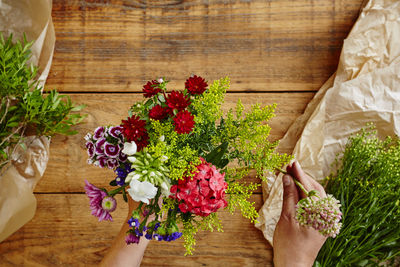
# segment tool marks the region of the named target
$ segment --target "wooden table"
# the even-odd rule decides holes
[[[362,0],[278,0],[214,0],[200,1],[166,0],[159,1],[107,0],[93,0],[79,1],[53,0],[53,17],[57,39],[52,67],[47,83],[47,88],[55,88],[70,95],[74,101],[87,105],[85,111],[89,114],[85,124],[78,127],[79,134],[71,137],[57,136],[52,139],[51,156],[46,173],[34,191],[39,205],[34,219],[0,245],[0,266],[88,266],[98,264],[124,221],[128,209],[122,200],[112,223],[104,222],[98,223],[96,218],[90,215],[88,200],[83,191],[84,178],[99,186],[106,186],[114,174],[86,164],[83,136],[98,125],[117,124],[125,117],[129,106],[142,97],[140,91],[146,81],[163,76],[171,80],[170,88],[182,89],[185,79],[192,74],[202,75],[209,81],[228,75],[232,81],[224,108],[229,109],[240,97],[246,106],[257,102],[266,104],[278,103],[276,117],[269,123],[272,127],[271,140],[280,139],[291,124],[302,112],[317,90],[336,69],[343,41],[357,18]],[[221,215],[225,233],[199,233],[195,255],[185,257],[181,241],[169,243],[152,241],[144,256],[142,266],[271,266],[273,254],[271,247],[256,228],[238,213],[232,215],[223,211]],[[263,203],[260,190],[252,197],[259,209]]]

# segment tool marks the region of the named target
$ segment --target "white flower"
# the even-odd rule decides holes
[[[159,82],[157,83],[161,83],[160,84],[164,82],[165,81],[161,78],[160,77],[157,81]]]
[[[162,163],[163,162],[164,162],[168,160],[168,157],[164,155],[163,156],[162,155],[160,159]]]
[[[137,146],[135,142],[133,141],[129,142],[125,142],[124,144],[124,147],[122,151],[122,153],[126,154],[127,155],[132,155],[136,153],[137,151]]]
[[[166,184],[168,183],[163,182],[161,185],[161,192],[164,196],[169,197],[170,193],[170,189],[168,185]]]
[[[152,184],[151,183],[146,181],[142,182],[136,179],[135,179],[130,182],[130,188],[126,190],[132,198],[133,200],[138,201],[145,202],[143,203],[149,204],[149,199],[150,199],[154,198],[157,193],[157,187],[156,187]]]
[[[159,137],[159,141],[164,142],[165,140],[165,136],[163,135]]]
[[[125,180],[125,182],[130,182],[132,180],[136,180],[140,178],[141,176],[138,174],[134,172],[130,172],[127,176]]]

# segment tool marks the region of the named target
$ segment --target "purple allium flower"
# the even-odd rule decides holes
[[[108,132],[111,136],[115,138],[119,138],[121,137],[123,128],[119,126],[114,126],[116,127],[110,127],[108,130]]]
[[[137,244],[139,243],[140,237],[139,237],[134,234],[130,232],[129,231],[128,235],[127,235],[125,240],[128,245],[133,243]]]
[[[104,144],[106,143],[106,139],[104,138],[102,138],[98,140],[97,141],[95,146],[96,148],[95,150],[96,154],[101,155],[105,154],[104,153]]]
[[[340,209],[340,202],[331,195],[328,194],[326,198],[312,197],[308,197],[303,199],[298,202],[296,212],[296,219],[300,225],[309,226],[319,231],[322,235],[330,237],[335,237],[339,232],[342,225],[340,221],[342,216]]]
[[[94,146],[93,142],[89,141],[87,143],[86,141],[86,146],[88,155],[89,157],[93,157],[94,155]]]
[[[103,199],[108,198],[106,193],[100,189],[91,184],[86,180],[85,179],[86,186],[85,184],[85,189],[86,193],[89,198],[90,202],[90,207],[92,211],[91,214],[97,217],[99,221],[106,220],[112,221],[112,217],[110,213],[112,211],[103,209]]]
[[[104,152],[108,157],[115,158],[117,157],[120,151],[120,147],[118,145],[114,145],[107,142],[105,142],[104,145]]]
[[[102,127],[97,127],[94,132],[93,139],[97,140],[105,136],[105,128],[101,126]]]

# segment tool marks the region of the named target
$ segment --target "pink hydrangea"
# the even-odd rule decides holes
[[[196,167],[198,171],[193,177],[186,177],[183,179],[178,181],[178,184],[171,186],[171,197],[180,200],[179,208],[183,213],[190,212],[205,217],[215,212],[219,209],[227,206],[227,203],[225,199],[225,191],[227,187],[227,183],[225,182],[224,175],[219,172],[216,167],[202,159],[201,158],[202,163]]]

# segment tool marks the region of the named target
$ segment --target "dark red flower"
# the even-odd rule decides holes
[[[188,90],[190,94],[195,95],[199,95],[203,93],[208,85],[202,77],[194,75],[186,80],[185,84],[185,88]]]
[[[149,112],[149,117],[155,120],[161,120],[165,118],[168,114],[168,112],[167,108],[164,108],[160,105],[155,105]]]
[[[148,145],[148,141],[149,137],[147,131],[145,127],[146,125],[146,121],[140,119],[140,117],[133,115],[134,116],[130,117],[126,120],[122,120],[123,134],[127,140],[129,142],[134,141],[138,147],[138,151],[142,150],[142,149]]]
[[[168,96],[166,102],[168,106],[171,110],[177,109],[179,111],[183,110],[191,103],[189,98],[182,93],[183,92],[176,91],[172,91]]]
[[[161,92],[161,89],[157,86],[159,86],[159,83],[155,80],[151,80],[153,81],[146,82],[148,83],[144,85],[142,91],[143,89],[144,97],[145,97],[149,98]]]
[[[175,131],[180,134],[189,133],[193,130],[195,122],[194,121],[194,117],[190,112],[185,110],[186,111],[182,111],[178,112],[174,119]]]

